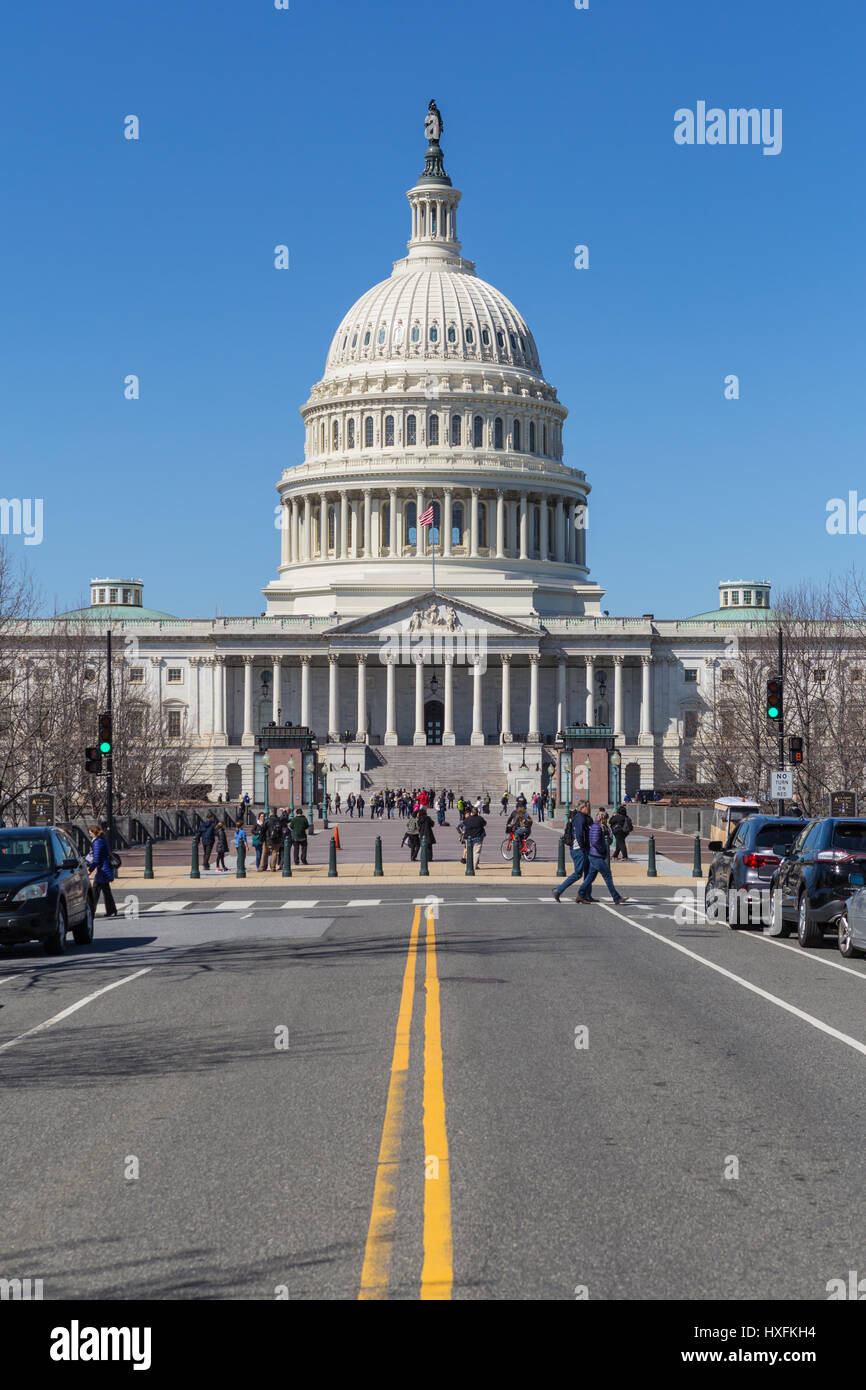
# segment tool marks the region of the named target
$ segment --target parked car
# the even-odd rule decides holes
[[[858,888],[849,878],[852,872],[859,876],[866,868],[866,819],[823,817],[808,822],[789,848],[780,844],[777,850],[781,861],[773,876],[773,923],[768,934],[786,936],[795,924],[801,947],[817,944],[829,925],[836,926],[843,915],[849,898]]]
[[[67,932],[71,930],[76,944],[85,945],[92,941],[94,906],[92,886],[85,866],[65,832],[56,827],[27,827],[0,830],[0,943],[7,944],[42,941],[46,954],[59,954],[65,950]]]
[[[734,823],[725,841],[709,840],[708,849],[715,854],[707,873],[706,892],[707,915],[726,922],[734,928],[760,918],[762,893],[768,904],[772,878],[780,862],[777,848],[783,845],[788,849],[805,824],[804,818],[769,816],[765,814],[754,814]],[[744,895],[731,902],[731,892]]]
[[[866,886],[866,872],[851,872],[848,878],[853,890],[838,921],[838,944],[840,952],[846,959],[856,958],[866,954]]]

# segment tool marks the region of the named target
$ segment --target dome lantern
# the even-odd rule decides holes
[[[462,194],[452,187],[450,178],[445,172],[439,138],[444,127],[436,102],[431,100],[425,120],[425,132],[428,138],[424,172],[420,175],[415,186],[407,194],[412,210],[411,238],[408,243],[409,260],[436,258],[445,261],[450,260],[459,261],[461,246],[456,234],[456,211]]]

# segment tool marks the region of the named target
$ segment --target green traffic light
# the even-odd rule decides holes
[[[772,705],[767,709],[767,714],[770,719],[777,719],[779,716],[779,710],[777,706]],[[106,751],[104,744],[103,746],[103,751]]]
[[[103,740],[99,746],[99,750],[101,754],[110,754],[112,746],[110,742]]]

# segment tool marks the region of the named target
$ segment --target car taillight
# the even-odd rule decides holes
[[[755,868],[778,864],[780,861],[778,857],[774,855],[769,855],[750,853],[743,856],[743,861],[744,865],[751,868]]]
[[[850,862],[854,860],[855,856],[848,852],[840,850],[826,850],[817,853],[815,857],[817,861],[832,861],[839,862],[846,861]]]

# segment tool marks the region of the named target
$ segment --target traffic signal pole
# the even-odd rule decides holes
[[[114,834],[113,781],[113,738],[112,749],[106,757],[106,808],[107,830],[109,848],[113,849],[115,845]],[[107,688],[107,699],[106,710],[110,717],[112,713],[112,638],[110,627],[106,634]]]
[[[784,719],[784,700],[781,709],[781,717],[779,721],[778,734],[778,763],[779,771],[785,771]],[[783,635],[781,627],[778,631],[778,670],[783,689],[784,689],[783,660]],[[780,818],[785,815],[785,800],[779,797],[777,805],[777,812]]]

